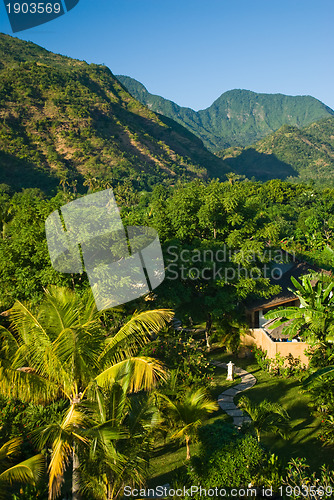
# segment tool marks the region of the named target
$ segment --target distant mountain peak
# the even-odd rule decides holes
[[[200,138],[208,149],[215,152],[230,146],[247,146],[277,130],[284,124],[295,125],[301,127],[306,126],[315,121],[334,115],[334,111],[317,99],[311,96],[292,96],[279,93],[260,93],[244,89],[232,89],[223,93],[207,108],[196,112],[190,108],[182,107],[171,101],[149,93],[143,85],[130,77],[117,76],[131,94],[151,109],[177,121]]]

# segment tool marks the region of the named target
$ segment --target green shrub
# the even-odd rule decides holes
[[[319,472],[311,472],[304,458],[299,458],[290,460],[287,470],[287,475],[284,482],[283,491],[285,492],[284,499],[295,500],[302,498],[306,500],[311,500],[323,498],[333,498],[334,486],[334,471],[323,465],[320,468]]]
[[[306,366],[302,364],[300,358],[295,358],[291,353],[285,357],[278,353],[276,354],[274,358],[267,358],[267,351],[264,351],[260,348],[254,346],[254,350],[256,361],[260,368],[268,372],[272,376],[277,376],[281,377],[286,378],[294,376],[300,377],[304,374],[306,370]]]
[[[208,457],[216,451],[220,449],[230,441],[235,438],[238,434],[234,426],[225,422],[221,420],[217,420],[212,423],[205,425],[199,429],[198,434],[199,441],[201,442],[201,456],[204,460],[204,455]]]
[[[267,357],[267,351],[264,351],[260,348],[255,346],[254,349],[254,353],[256,361],[258,365],[262,370],[267,371],[269,370],[270,362]]]
[[[256,439],[252,435],[247,435],[243,437],[225,444],[222,448],[214,452],[209,460],[194,457],[192,461],[192,467],[189,467],[188,472],[192,485],[200,485],[204,488],[208,489],[217,487],[226,489],[231,488],[246,487],[250,483],[255,484],[259,473],[267,461],[266,453]]]
[[[159,334],[159,338],[143,348],[142,353],[148,356],[156,358],[160,360],[171,370],[178,370],[178,377],[180,381],[185,381],[187,386],[194,385],[209,385],[213,379],[214,366],[209,363],[202,351],[198,349],[198,345],[193,338],[189,336],[187,332],[177,332],[172,330],[163,334]]]

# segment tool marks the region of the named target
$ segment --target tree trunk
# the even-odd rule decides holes
[[[80,482],[79,459],[77,453],[77,447],[74,443],[73,450],[72,461],[72,500],[80,500],[81,496],[79,490],[80,486]]]
[[[112,500],[113,496],[113,491],[111,486],[108,482],[107,487],[107,500]]]
[[[190,453],[190,448],[189,443],[190,437],[188,436],[186,436],[186,448],[187,452],[186,459],[189,460],[191,458]]]

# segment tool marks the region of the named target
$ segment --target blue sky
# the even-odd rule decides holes
[[[260,92],[296,95],[312,95],[334,109],[334,66],[333,62],[334,46],[334,0],[113,0],[80,0],[79,4],[67,14],[42,26],[14,34],[19,38],[34,42],[52,51],[90,62],[106,64],[114,74],[123,74],[131,76],[142,82],[150,91],[197,110],[207,107],[225,91],[235,88],[242,88]],[[0,6],[0,31],[12,35],[3,2]]]

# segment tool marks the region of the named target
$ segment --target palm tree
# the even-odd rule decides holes
[[[234,172],[228,172],[230,173],[225,174],[227,178],[229,183],[232,185],[236,182],[241,180],[245,179],[246,176],[245,175],[241,175],[237,174]]]
[[[301,283],[291,276],[291,280],[297,290],[288,289],[293,292],[300,301],[301,307],[289,307],[276,309],[269,312],[264,316],[267,319],[279,318],[270,328],[274,328],[290,320],[292,321],[284,328],[284,332],[293,337],[298,334],[302,336],[310,343],[318,343],[334,339],[334,297],[333,292],[334,284],[333,280],[328,281],[327,277],[318,274],[316,275],[306,275],[301,278]],[[313,279],[316,283],[312,284]]]
[[[189,388],[180,400],[173,401],[164,395],[160,395],[164,401],[168,416],[172,423],[172,425],[178,429],[171,437],[171,439],[180,439],[185,440],[187,453],[186,456],[186,460],[190,459],[190,441],[196,437],[198,428],[202,425],[206,417],[211,413],[219,409],[217,402],[213,401],[207,397],[205,389],[201,388],[197,389]]]
[[[138,486],[144,483],[147,471],[147,462],[146,457],[153,431],[161,422],[160,414],[155,401],[155,396],[146,392],[138,394],[128,394],[126,384],[114,385],[109,398],[104,398],[101,393],[95,404],[94,412],[96,425],[87,431],[92,438],[89,451],[86,449],[82,451],[89,455],[88,460],[83,460],[84,474],[84,488],[88,496],[98,499],[107,500],[117,497],[126,485]]]
[[[87,193],[90,193],[94,191],[96,185],[97,179],[90,173],[88,173],[84,182],[83,185],[88,187],[88,189]]]
[[[285,409],[279,404],[264,400],[257,404],[250,401],[251,400],[244,395],[239,401],[238,406],[247,412],[252,420],[252,426],[254,429],[258,440],[260,443],[261,432],[273,432],[278,434],[285,439],[288,437],[290,428],[289,425],[289,416]]]
[[[9,458],[18,453],[22,442],[22,438],[13,438],[5,443],[0,449],[0,473],[0,498],[6,498],[6,493],[5,484],[13,484],[14,482],[18,482],[34,484],[40,478],[44,468],[44,462],[45,460],[43,455],[37,455],[17,464],[7,468],[7,463]]]
[[[63,188],[63,192],[66,193],[67,190],[70,184],[69,185],[68,179],[66,174],[62,174],[61,178],[59,182],[59,185]]]
[[[84,430],[91,426],[90,418],[84,406],[85,401],[96,398],[96,387],[105,388],[128,379],[127,389],[129,393],[152,388],[159,379],[163,379],[166,373],[161,363],[151,358],[136,355],[139,347],[148,342],[148,335],[152,332],[158,332],[174,316],[170,310],[159,310],[136,312],[126,324],[122,326],[116,334],[109,336],[100,320],[101,313],[97,311],[92,293],[88,291],[80,298],[72,290],[50,286],[37,313],[29,309],[18,300],[7,314],[12,321],[11,330],[0,327],[0,339],[2,343],[2,356],[0,360],[0,392],[5,395],[32,402],[47,402],[60,398],[66,398],[69,404],[59,424],[47,429],[41,436],[41,441],[52,440],[52,449],[49,469],[49,499],[55,498],[60,494],[63,475],[68,461],[72,458],[72,499],[79,499],[80,482],[78,449],[89,442],[89,436],[85,435]]]

